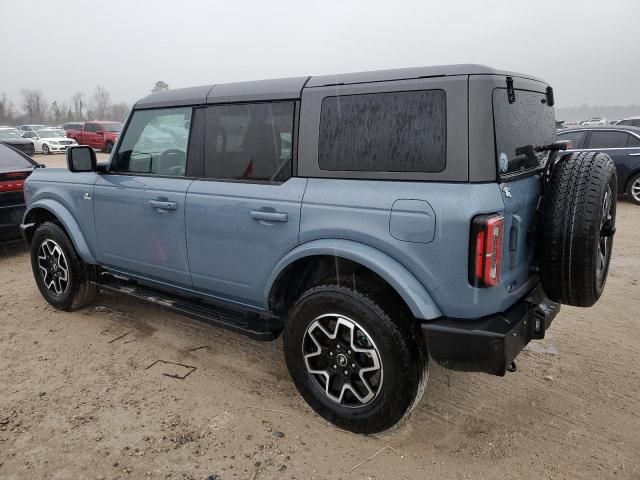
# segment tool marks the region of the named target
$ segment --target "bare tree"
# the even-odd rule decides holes
[[[35,89],[24,89],[20,91],[23,97],[23,101],[22,105],[26,115],[28,122],[43,122],[47,109],[47,102],[41,90]]]
[[[4,123],[10,124],[14,122],[14,116],[13,105],[11,101],[7,97],[4,93],[0,97],[0,124],[6,124]]]
[[[109,120],[118,121],[123,122],[125,119],[129,111],[129,105],[123,102],[121,103],[113,104],[110,108]]]
[[[98,85],[93,95],[93,111],[94,115],[100,119],[104,118],[107,113],[107,110],[111,103],[111,96],[109,92],[102,86]]]
[[[76,120],[83,120],[83,113],[85,104],[84,99],[84,95],[82,92],[78,92],[73,95],[71,100],[73,104],[73,113]]]
[[[169,90],[169,85],[163,81],[157,81],[151,91],[152,93]]]
[[[63,109],[58,105],[57,101],[54,100],[51,105],[50,110],[51,114],[50,116],[51,120],[56,124],[62,123],[61,122],[63,114]]]

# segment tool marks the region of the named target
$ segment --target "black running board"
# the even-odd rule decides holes
[[[275,339],[280,331],[280,320],[276,317],[264,317],[252,312],[237,310],[204,302],[199,300],[193,300],[138,284],[132,281],[121,280],[112,276],[103,274],[97,284],[99,288],[107,291],[124,294],[158,305],[191,318],[216,326],[242,334],[259,341],[269,341]]]

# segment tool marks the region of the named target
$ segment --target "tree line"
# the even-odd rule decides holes
[[[17,107],[4,93],[0,95],[0,125],[8,125],[38,123],[46,123],[59,124],[70,121],[101,120],[123,121],[128,113],[130,106],[124,102],[116,103],[112,102],[110,92],[102,86],[98,85],[89,97],[82,92],[75,93],[70,99],[65,101],[49,100],[40,89],[24,89],[20,91],[21,99]]]

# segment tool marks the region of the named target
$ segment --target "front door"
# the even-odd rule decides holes
[[[113,157],[109,172],[101,175],[95,186],[94,195],[95,224],[99,247],[99,263],[116,270],[161,282],[191,286],[188,264],[185,234],[185,207],[186,193],[192,180],[185,177],[189,153],[187,148],[192,108],[178,108],[135,111],[128,126],[118,150]]]
[[[263,103],[220,105],[208,107],[206,119],[204,179],[195,180],[188,190],[186,211],[187,239],[190,270],[194,288],[218,298],[264,309],[264,288],[274,267],[281,258],[298,244],[301,203],[307,179],[292,177],[294,102]]]

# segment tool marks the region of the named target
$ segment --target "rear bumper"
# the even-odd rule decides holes
[[[429,353],[433,359],[446,368],[463,371],[477,371],[502,376],[519,353],[530,340],[544,338],[545,332],[559,311],[560,305],[548,299],[539,285],[534,291],[507,311],[474,320],[443,318],[425,322],[421,326]]]
[[[10,206],[0,207],[0,241],[12,240],[21,237],[20,224],[25,211],[25,205],[17,205],[15,206]]]

